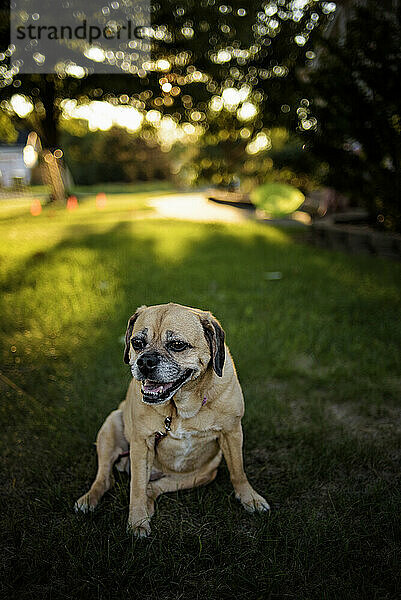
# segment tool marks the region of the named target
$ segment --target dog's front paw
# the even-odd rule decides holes
[[[151,532],[150,521],[148,517],[141,519],[135,519],[129,518],[127,525],[127,533],[133,534],[136,538],[145,538],[149,536]]]
[[[245,509],[249,512],[266,512],[270,510],[270,507],[267,501],[250,487],[246,489],[236,492],[236,497],[242,504]]]
[[[94,511],[95,508],[97,503],[94,499],[90,497],[89,492],[81,497],[75,502],[74,507],[74,511],[77,513],[81,512],[86,513]]]

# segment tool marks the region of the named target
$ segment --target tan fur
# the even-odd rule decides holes
[[[75,503],[76,510],[93,510],[102,496],[112,486],[112,466],[120,454],[130,448],[131,483],[128,527],[136,536],[144,537],[150,533],[150,519],[154,510],[154,501],[162,493],[195,487],[210,482],[215,478],[222,454],[225,458],[236,495],[248,511],[269,509],[266,500],[254,491],[248,481],[243,468],[241,419],[244,413],[244,400],[232,358],[226,345],[224,366],[221,378],[213,368],[210,346],[205,336],[205,327],[218,323],[210,313],[176,304],[142,307],[137,311],[131,336],[146,328],[150,347],[160,353],[165,352],[163,344],[168,330],[177,333],[191,344],[192,348],[173,356],[182,369],[196,368],[195,376],[177,391],[172,400],[165,403],[150,405],[143,402],[140,382],[133,378],[129,386],[126,397],[117,410],[110,413],[97,436],[98,470],[96,478],[90,490]],[[155,448],[155,432],[164,430],[164,419],[172,416],[171,429]],[[117,467],[128,470],[129,464],[126,458]],[[134,351],[130,348],[130,365],[135,360]],[[207,403],[202,406],[204,397]]]

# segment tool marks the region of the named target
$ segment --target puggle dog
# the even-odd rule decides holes
[[[196,487],[213,481],[223,454],[227,464],[236,497],[248,511],[268,511],[270,505],[252,488],[244,472],[242,450],[243,438],[241,420],[244,413],[244,400],[231,355],[224,341],[225,335],[219,323],[209,312],[172,303],[140,308],[129,318],[125,339],[124,361],[131,366],[132,377],[125,400],[106,419],[97,436],[98,472],[90,490],[75,503],[75,509],[85,512],[94,509],[103,495],[113,484],[113,463],[120,469],[131,473],[128,527],[137,537],[148,537],[156,498],[163,493]]]

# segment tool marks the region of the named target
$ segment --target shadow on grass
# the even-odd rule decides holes
[[[397,505],[395,461],[397,445],[392,431],[385,437],[366,438],[330,419],[327,403],[356,400],[362,392],[374,394],[382,412],[391,400],[384,386],[384,376],[394,377],[396,360],[382,354],[397,346],[400,338],[393,318],[396,302],[392,294],[383,307],[382,288],[393,289],[392,272],[379,261],[322,253],[292,243],[285,233],[252,226],[233,228],[222,225],[153,221],[136,222],[126,221],[101,232],[90,226],[70,227],[59,244],[34,255],[8,276],[2,289],[1,325],[5,342],[17,350],[6,353],[3,372],[38,401],[31,400],[2,384],[2,494],[10,509],[3,513],[4,546],[2,567],[8,598],[115,598],[127,595],[144,598],[218,598],[247,597],[342,598],[395,597]],[[85,517],[72,514],[72,502],[88,487],[96,471],[95,451],[91,445],[104,418],[123,398],[130,378],[122,359],[124,324],[138,305],[170,301],[211,309],[223,323],[246,396],[245,451],[247,469],[257,490],[271,498],[274,510],[271,517],[247,516],[234,500],[226,468],[221,468],[216,482],[206,488],[164,497],[159,501],[150,542],[136,542],[124,533],[128,502],[127,478],[118,476],[116,485],[93,516]],[[282,280],[269,280],[270,271],[283,273]],[[383,372],[380,381],[373,380],[377,371]]]

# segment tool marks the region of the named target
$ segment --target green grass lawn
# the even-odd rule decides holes
[[[232,225],[165,221],[147,218],[146,203],[149,191],[110,196],[106,211],[95,211],[94,197],[88,196],[75,212],[45,209],[39,217],[29,215],[27,202],[0,203],[0,349],[1,371],[16,387],[0,381],[1,511],[0,579],[5,598],[32,599],[114,598],[175,599],[237,598],[256,599],[391,599],[399,594],[401,417],[400,320],[401,264],[371,257],[357,257],[309,247],[282,230],[255,223]],[[245,465],[251,483],[272,505],[271,515],[249,516],[235,500],[225,464],[220,468],[216,481],[205,488],[162,496],[158,502],[150,540],[135,540],[125,532],[129,498],[127,477],[121,474],[93,516],[75,515],[72,503],[89,487],[96,471],[95,434],[106,416],[122,400],[131,375],[122,358],[122,338],[127,320],[138,305],[169,301],[211,309],[223,324],[245,394]],[[281,272],[281,279],[272,279],[271,272]]]

